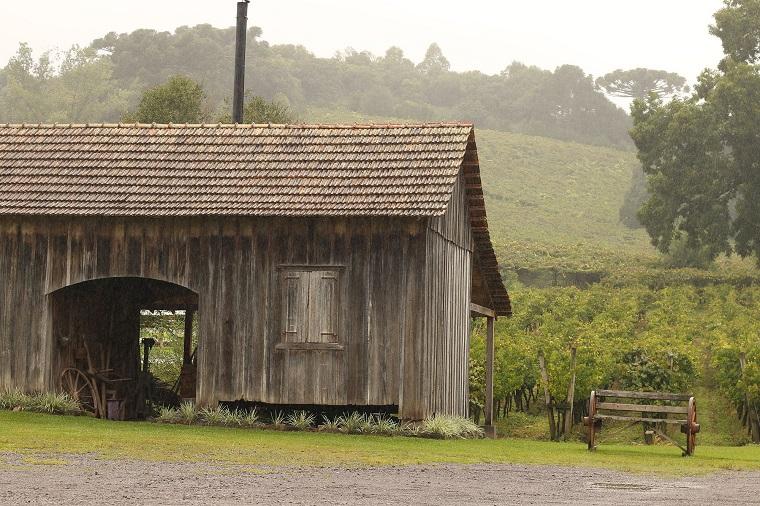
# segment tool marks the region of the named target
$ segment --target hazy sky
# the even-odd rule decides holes
[[[274,43],[300,43],[319,56],[329,56],[348,46],[381,54],[391,45],[399,45],[414,62],[419,61],[430,42],[438,42],[456,70],[475,69],[495,74],[515,60],[551,69],[563,63],[578,64],[588,73],[600,75],[617,68],[648,67],[676,71],[691,80],[706,66],[715,66],[721,55],[720,42],[708,34],[707,27],[722,2],[717,0],[375,0],[254,0],[249,7],[249,24],[263,27],[264,39]],[[140,28],[172,30],[178,26],[208,23],[220,27],[235,25],[235,0],[0,0],[0,61],[3,65],[15,51],[20,41],[27,41],[37,51],[54,48],[64,49],[75,43],[84,44],[110,31],[125,32]]]

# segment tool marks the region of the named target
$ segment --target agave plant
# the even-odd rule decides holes
[[[469,438],[482,437],[483,433],[480,428],[468,419],[460,417],[444,415],[436,415],[427,418],[423,421],[421,431],[423,435],[431,437],[446,439],[461,438],[459,439]]]
[[[312,414],[304,410],[291,413],[286,419],[285,422],[289,425],[299,430],[304,430],[308,429],[312,427],[315,421],[315,416]]]
[[[79,403],[72,397],[65,393],[46,392],[27,396],[28,402],[27,409],[36,412],[54,414],[78,414],[80,411]]]
[[[200,411],[200,418],[205,424],[214,426],[223,425],[228,425],[234,416],[227,407],[221,406],[222,407],[210,408],[205,408]]]
[[[195,406],[192,402],[183,402],[177,411],[176,421],[180,423],[187,424],[193,424],[198,418],[198,412]]]
[[[339,431],[340,427],[340,422],[339,424],[340,417],[335,418],[331,419],[325,415],[322,415],[323,423],[319,425],[319,430],[324,431],[331,432],[335,432]]]
[[[176,409],[170,407],[160,406],[156,420],[157,421],[163,423],[175,423],[178,418],[178,413]]]
[[[368,432],[370,428],[370,424],[366,416],[357,412],[353,412],[350,414],[342,416],[337,419],[340,431],[347,433],[352,434],[358,433]]]
[[[256,408],[254,408],[242,415],[241,421],[241,425],[247,427],[253,427],[257,425],[260,418]]]
[[[281,428],[285,426],[285,421],[286,417],[284,413],[282,411],[278,410],[273,413],[271,417],[271,421],[274,426],[278,428]]]
[[[12,410],[17,408],[22,409],[28,408],[30,401],[30,396],[19,389],[9,389],[0,394],[0,409]]]
[[[375,434],[392,435],[397,434],[399,430],[399,426],[397,422],[386,416],[379,415],[370,419],[370,431]]]

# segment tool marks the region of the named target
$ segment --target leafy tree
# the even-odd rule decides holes
[[[51,110],[55,110],[54,98],[50,92],[50,83],[54,76],[54,71],[49,52],[43,53],[37,61],[34,60],[31,47],[25,43],[21,43],[16,54],[9,61],[3,73],[5,82],[5,86],[0,91],[0,114],[5,122],[43,122],[48,120]]]
[[[733,60],[738,62],[757,63],[760,56],[760,11],[760,0],[724,0],[724,8],[715,13],[715,24],[710,27],[710,33],[720,38],[722,43],[724,53]]]
[[[437,43],[432,43],[427,50],[423,61],[418,64],[417,68],[424,74],[431,74],[449,71],[450,69],[450,64],[448,60],[444,55],[440,47]]]
[[[203,89],[197,82],[186,76],[177,75],[171,77],[166,83],[147,90],[143,95],[135,111],[125,116],[123,121],[143,123],[201,123],[208,116],[204,109],[205,93]]]
[[[35,61],[30,47],[23,42],[2,73],[4,83],[0,84],[0,120],[12,122],[80,122],[103,121],[117,117],[126,109],[133,95],[130,91],[117,88],[112,78],[113,64],[108,56],[101,55],[89,48],[74,46],[55,59],[49,52],[44,53]]]
[[[596,85],[610,95],[619,97],[639,99],[645,99],[652,93],[662,98],[688,91],[685,78],[677,74],[661,70],[656,70],[645,68],[637,68],[628,70],[618,69],[601,77],[596,80]]]
[[[278,100],[268,101],[259,96],[253,96],[244,103],[243,118],[243,123],[274,124],[290,124],[295,123],[299,120],[297,116],[282,98]],[[218,121],[222,123],[232,123],[232,115],[228,112],[219,117]],[[225,109],[229,110],[231,106],[226,102]]]
[[[729,52],[718,70],[706,70],[700,77],[694,93],[686,99],[678,99],[666,104],[654,96],[636,101],[632,107],[634,126],[631,134],[648,178],[650,197],[638,213],[654,244],[663,252],[668,252],[674,239],[685,237],[689,248],[705,251],[712,259],[718,254],[736,252],[742,256],[757,255],[760,249],[760,180],[757,176],[757,162],[760,158],[760,110],[756,107],[760,99],[760,66],[754,63],[759,33],[751,27],[760,25],[760,9],[756,9],[757,2],[727,1],[725,8],[716,15],[717,24],[713,32],[724,38],[723,43]],[[748,26],[740,45],[736,30]],[[748,17],[755,24],[745,23]]]
[[[515,63],[499,76],[476,72],[453,72],[440,47],[432,44],[419,66],[407,59],[399,48],[391,47],[384,56],[349,49],[331,58],[318,58],[299,45],[271,45],[261,39],[261,29],[252,26],[248,35],[246,82],[253,96],[284,104],[299,113],[310,108],[341,109],[366,114],[420,121],[469,120],[484,128],[514,131],[586,143],[627,148],[632,145],[628,135],[629,117],[597,90],[592,80],[576,67],[563,66],[551,71]],[[224,111],[232,89],[234,42],[234,28],[218,29],[205,24],[192,27],[178,27],[173,33],[142,29],[122,34],[110,33],[92,43],[85,54],[73,58],[68,81],[57,62],[29,61],[31,50],[22,59],[26,64],[0,70],[0,115],[13,121],[118,121],[126,111],[135,111],[144,90],[164,84],[172,75],[185,75],[201,85],[205,94],[202,116],[214,118]]]

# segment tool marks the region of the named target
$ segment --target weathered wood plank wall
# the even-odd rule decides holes
[[[50,322],[48,294],[65,286],[103,277],[138,276],[166,281],[190,288],[199,294],[199,332],[198,399],[200,403],[242,399],[275,403],[392,405],[401,404],[400,376],[404,367],[416,367],[414,361],[424,354],[412,352],[410,361],[400,362],[401,346],[419,347],[417,336],[423,332],[419,309],[425,306],[423,275],[426,249],[425,221],[414,219],[159,219],[24,219],[2,218],[0,226],[0,388],[19,386],[32,391],[53,388],[54,343]],[[342,267],[339,334],[344,350],[279,350],[281,309],[277,288],[277,266],[311,264]],[[415,412],[423,399],[411,388],[404,403]]]
[[[468,411],[469,393],[469,378],[468,371],[470,322],[469,315],[473,241],[469,218],[464,180],[459,176],[452,199],[444,215],[429,220],[426,232],[426,260],[424,272],[424,303],[419,307],[423,309],[424,328],[415,352],[418,367],[407,369],[404,382],[404,394],[406,399],[408,385],[416,389],[416,411],[407,411],[409,418],[420,418],[432,413],[442,413],[466,416]],[[413,360],[409,354],[405,354],[405,367],[409,367]]]

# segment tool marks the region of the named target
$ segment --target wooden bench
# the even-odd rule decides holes
[[[686,447],[682,446],[677,442],[655,427],[651,429],[661,437],[682,449],[685,456],[693,455],[696,444],[696,435],[700,430],[700,426],[697,422],[696,402],[692,395],[654,392],[641,392],[610,390],[591,391],[588,407],[588,416],[584,417],[583,422],[588,428],[588,449],[593,451],[596,447],[596,434],[601,428],[603,420],[626,421],[634,423],[671,424],[680,425],[681,432],[686,435]],[[619,403],[618,399],[635,399],[642,403]],[[656,404],[648,401],[668,401],[667,405]],[[671,419],[670,415],[682,415]]]

